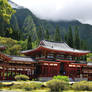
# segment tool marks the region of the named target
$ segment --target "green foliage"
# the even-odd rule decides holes
[[[16,9],[16,13],[12,17],[11,21],[11,25],[10,25],[7,27],[11,30],[12,28],[12,34],[7,34],[4,32],[7,30],[3,29],[4,30],[6,30],[4,31],[3,32],[4,35],[2,35],[2,32],[0,35],[4,36],[6,37],[10,37],[17,40],[23,39],[21,40],[25,40],[29,34],[30,36],[31,34],[32,42],[37,40],[39,41],[43,39],[46,39],[44,35],[44,34],[46,30],[47,29],[48,29],[49,35],[49,37],[51,41],[55,39],[54,38],[53,36],[56,30],[56,26],[58,25],[60,32],[60,36],[62,36],[62,41],[64,38],[65,33],[68,33],[69,26],[71,26],[72,30],[75,29],[75,26],[78,26],[79,34],[80,34],[80,38],[86,40],[86,41],[88,44],[87,46],[91,48],[92,48],[91,44],[92,38],[91,34],[92,35],[91,29],[92,31],[92,26],[87,24],[82,24],[78,21],[71,21],[67,22],[63,21],[55,22],[43,20],[38,19],[37,17],[32,14],[33,13],[28,10],[29,9],[24,9],[24,8],[22,9]],[[84,46],[80,47],[84,49],[86,47],[83,45]],[[2,28],[7,28],[5,27],[4,27]],[[67,38],[66,35],[65,38]],[[86,42],[82,43],[85,44],[85,43]],[[74,30],[73,33],[74,35]],[[41,31],[40,29],[41,27]],[[8,31],[6,32],[8,33]],[[41,33],[41,37],[40,35]],[[64,30],[66,31],[63,31]]]
[[[15,78],[17,81],[22,81],[20,80],[25,81],[29,80],[29,77],[26,75],[16,75]]]
[[[22,28],[24,33],[26,34],[26,33],[28,34],[24,36],[26,36],[31,35],[32,41],[36,40],[37,39],[37,35],[36,28],[34,21],[30,15],[26,17],[24,21],[23,28]]]
[[[89,53],[87,56],[87,60],[88,62],[92,62],[92,53]]]
[[[6,33],[8,33],[9,34],[11,32],[11,29],[9,25],[10,24],[10,20],[12,15],[15,13],[15,10],[13,10],[9,3],[9,5],[7,0],[0,0],[0,36],[5,36],[6,35]],[[8,30],[9,29],[9,30]],[[8,32],[7,32],[8,31]],[[10,32],[9,31],[10,31]]]
[[[54,76],[53,79],[61,80],[67,82],[69,82],[69,78],[66,76],[56,75],[58,76]]]
[[[45,35],[45,40],[49,40],[49,34],[48,30],[46,30]]]
[[[7,47],[5,51],[6,54],[13,55],[20,55],[20,51],[22,50],[22,45],[20,40],[20,44],[19,41],[11,39],[11,38],[0,37],[0,44],[1,44]]]
[[[38,83],[34,82],[32,83],[28,86],[29,85],[25,86],[25,90],[28,91],[36,89],[40,89],[42,84],[43,83]]]
[[[0,83],[0,88],[4,87],[3,83]]]
[[[6,0],[0,0],[0,18],[1,18],[8,23],[10,22],[11,17],[15,12],[8,3],[8,1]]]
[[[66,39],[67,39],[67,42],[69,46],[73,48],[73,38],[72,29],[70,25],[68,32],[68,34],[66,35],[68,35]]]
[[[80,39],[78,27],[75,27],[74,36],[74,48],[79,49],[80,49]]]
[[[54,36],[54,41],[59,42],[61,41],[61,37],[60,32],[58,27],[57,26]]]
[[[51,92],[58,92],[62,90],[67,90],[69,87],[69,83],[64,81],[58,80],[54,80],[56,79],[52,80],[51,80],[46,83],[47,87],[51,89]]]
[[[9,88],[12,89],[24,89],[26,91],[31,91],[36,89],[40,89],[42,84],[43,83],[39,83],[33,82],[31,83],[27,83],[15,84]]]
[[[12,47],[7,50],[9,50],[11,55],[20,55],[21,47],[20,45],[13,45]]]
[[[32,49],[32,45],[31,36],[28,36],[27,47],[28,51],[30,49]]]
[[[13,27],[11,27],[13,31],[17,31],[20,30],[21,34],[23,34],[22,40],[26,40],[24,39],[27,38],[28,35],[33,35],[31,36],[32,40],[33,41],[40,40],[39,38],[40,36],[38,35],[38,31],[39,33],[41,32],[43,37],[45,37],[44,34],[46,30],[47,29],[48,29],[49,35],[49,37],[51,41],[55,39],[54,38],[53,36],[55,32],[56,28],[57,24],[58,26],[61,34],[59,35],[62,36],[62,41],[64,38],[65,33],[68,33],[69,27],[70,25],[73,31],[73,35],[74,34],[74,30],[76,26],[78,26],[79,34],[80,34],[80,38],[87,41],[88,45],[86,45],[90,48],[92,48],[92,42],[91,44],[92,38],[92,26],[87,24],[83,24],[78,21],[63,21],[55,22],[43,20],[38,19],[35,15],[31,14],[33,13],[31,12],[27,9],[23,8],[21,9],[16,9],[16,13],[14,15],[11,20],[11,26]],[[15,38],[14,35],[14,33],[12,38],[15,39],[18,37]],[[39,27],[41,27],[41,31],[38,30],[40,30]],[[41,41],[43,39],[45,38],[41,38]]]
[[[87,45],[87,41],[85,40],[81,40],[80,43],[80,49],[85,50],[89,49],[88,48]]]
[[[84,90],[91,91],[92,91],[92,82],[82,81],[78,82],[77,82],[72,85],[72,89],[75,90],[86,91]]]
[[[44,37],[45,39],[44,34],[43,25],[42,27],[41,23],[37,31],[38,40],[40,41],[43,40]]]

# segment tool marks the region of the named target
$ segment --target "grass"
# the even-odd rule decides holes
[[[68,90],[66,91],[62,91],[65,92],[92,92],[92,91],[79,91],[75,90],[77,91],[73,90]]]
[[[46,88],[44,89],[34,90],[31,92],[50,92],[50,89]]]
[[[38,89],[30,91],[25,91],[24,89],[11,89],[11,92],[13,90],[13,91],[22,92],[50,92],[50,89],[48,88],[42,88]],[[28,83],[28,84],[33,82],[35,81],[14,81],[10,82],[2,82],[3,84],[8,85],[13,84],[11,83],[17,84],[21,84]],[[67,90],[63,91],[64,92],[92,92],[92,91],[81,91],[69,90],[65,91]],[[1,89],[0,90],[4,90],[7,91],[8,90],[9,92],[10,89],[7,87],[5,87]],[[45,81],[44,84],[46,85]]]

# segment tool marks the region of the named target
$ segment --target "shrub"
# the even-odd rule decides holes
[[[41,88],[42,83],[39,83],[34,82],[30,83],[27,83],[15,84],[14,85],[9,88],[11,89],[23,89],[27,91],[29,91]]]
[[[88,82],[88,91],[92,91],[92,82]]]
[[[40,89],[42,85],[42,83],[39,83],[33,82],[29,85],[25,86],[25,90],[28,91],[38,89]]]
[[[14,85],[9,88],[11,89],[24,89],[24,88],[26,84],[14,84]]]
[[[75,90],[86,91],[84,90],[92,91],[92,83],[91,82],[83,81],[79,81],[81,82],[77,82],[72,85],[72,88]]]
[[[69,77],[65,76],[57,75],[58,76],[54,76],[53,79],[56,79],[64,81],[69,82]]]
[[[46,83],[47,87],[51,89],[51,92],[55,91],[56,92],[56,91],[67,90],[69,86],[69,83],[64,81],[58,80],[54,80],[56,79],[52,80],[51,80]]]
[[[29,80],[29,77],[26,75],[17,75],[16,74],[15,79],[19,81],[19,80],[23,80],[24,81]]]
[[[4,87],[4,86],[1,82],[0,84],[0,88]]]

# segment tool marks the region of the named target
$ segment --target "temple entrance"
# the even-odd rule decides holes
[[[88,80],[91,81],[92,81],[92,73],[88,74]]]
[[[64,65],[63,61],[60,65],[60,74],[63,75],[64,73]]]
[[[40,63],[39,61],[40,67],[39,69],[42,69],[40,71],[42,72],[39,72],[39,77],[52,77],[56,75],[59,75],[60,73],[60,62],[56,62],[46,61],[41,61]]]

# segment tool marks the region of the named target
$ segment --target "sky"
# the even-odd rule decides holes
[[[91,24],[92,26],[92,0],[11,0],[14,2],[18,4],[19,5],[23,6],[33,12],[33,14],[34,14],[41,19],[51,20],[54,21],[58,21],[63,20],[65,21],[78,20],[83,23]]]

